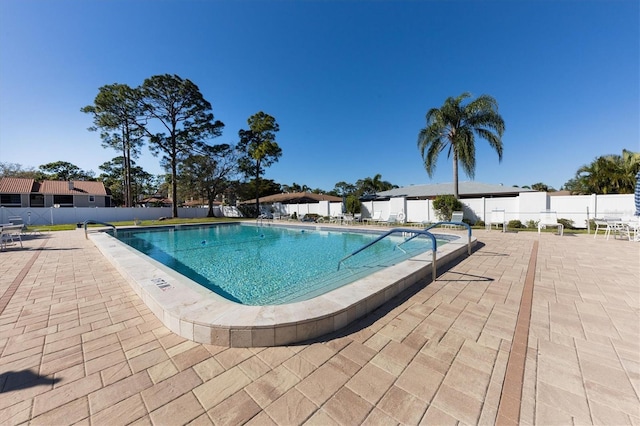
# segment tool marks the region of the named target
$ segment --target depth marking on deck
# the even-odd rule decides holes
[[[40,246],[36,250],[32,257],[22,269],[11,284],[0,298],[0,316],[7,306],[20,285],[40,254],[41,250],[46,244],[47,240],[45,239]]]
[[[496,419],[496,425],[515,425],[519,424],[520,413],[524,375],[533,297],[533,290],[539,241],[535,240],[533,244],[522,293],[520,305],[510,351]]]

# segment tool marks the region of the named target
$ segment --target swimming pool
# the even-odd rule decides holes
[[[364,251],[340,264],[341,259],[378,237],[379,233],[315,229],[279,226],[257,226],[245,223],[236,223],[176,228],[148,229],[130,229],[119,232],[116,238],[231,301],[247,305],[285,304],[309,299],[355,281],[365,276],[408,259],[431,249],[432,241],[427,238],[416,238],[397,248],[405,240],[401,235],[385,238]],[[444,236],[438,241],[438,245],[445,244],[448,238]]]
[[[260,347],[286,345],[309,340],[337,331],[374,310],[417,282],[426,285],[432,278],[433,252],[429,251],[380,270],[341,287],[309,299],[290,303],[267,305],[245,305],[231,301],[206,288],[188,277],[174,270],[120,241],[107,232],[90,232],[87,236],[120,273],[153,314],[171,331],[185,338],[201,343],[230,347]],[[438,267],[461,256],[465,256],[477,240],[469,235],[452,235],[448,243],[438,248],[435,261]],[[330,231],[348,229],[340,226],[333,228],[301,223],[294,226],[300,230]],[[193,225],[176,225],[174,229],[185,228]],[[125,231],[120,227],[118,235]]]

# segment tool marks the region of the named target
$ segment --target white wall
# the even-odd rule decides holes
[[[519,220],[524,224],[531,220],[535,221],[539,220],[540,212],[547,210],[556,211],[558,218],[572,220],[576,228],[586,228],[586,222],[588,218],[608,216],[624,217],[633,215],[635,208],[633,194],[566,196],[550,196],[544,192],[530,192],[511,197],[462,199],[464,218],[474,222],[480,220],[486,222],[490,219],[492,209],[505,210],[505,221]],[[390,212],[400,212],[403,208],[408,222],[439,221],[432,206],[432,200],[405,200],[402,196],[385,201],[368,201],[362,203],[363,218],[373,216],[373,211],[382,211],[382,218],[387,218]]]
[[[486,222],[491,216],[491,210],[498,209],[505,210],[506,221],[519,220],[525,225],[529,220],[538,220],[540,212],[549,209],[557,212],[558,218],[573,220],[575,227],[586,228],[586,218],[610,216],[623,217],[632,216],[635,210],[634,194],[567,196],[551,196],[543,192],[532,192],[513,197],[463,199],[464,209],[464,217],[472,222],[479,220]],[[25,224],[40,225],[79,223],[89,219],[104,222],[131,221],[135,219],[146,220],[156,220],[162,217],[171,217],[171,207],[131,208],[22,208],[0,207],[0,223],[8,223],[11,216],[20,216]],[[384,220],[392,213],[404,212],[407,222],[438,221],[430,200],[406,200],[403,196],[385,201],[364,201],[361,206],[362,217],[371,217],[374,211],[381,211],[381,216]],[[308,213],[337,216],[342,212],[342,202],[330,203],[326,202],[306,204],[274,205],[277,211],[287,214],[297,213],[300,218]],[[188,218],[206,217],[208,208],[179,208],[179,217]],[[237,208],[229,206],[215,206],[214,211],[215,217],[242,217]]]
[[[156,220],[162,217],[170,218],[173,210],[169,207],[131,208],[104,208],[90,207],[82,208],[78,207],[68,208],[18,208],[0,207],[0,223],[9,223],[9,217],[20,216],[26,225],[49,225],[78,223],[90,220],[105,222],[131,221],[135,219],[146,220]],[[208,208],[178,208],[178,216],[184,218],[197,218],[206,217]]]

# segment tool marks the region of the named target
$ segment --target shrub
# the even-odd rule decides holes
[[[561,223],[563,225],[564,229],[575,229],[574,222],[574,221],[569,219],[559,218],[557,223]]]
[[[447,221],[450,220],[451,216],[454,211],[462,211],[463,207],[463,204],[451,194],[445,195],[437,195],[433,201],[433,207],[438,218],[443,221]]]
[[[482,220],[477,220],[473,226],[478,227],[484,227],[486,226],[484,221]]]
[[[346,199],[346,208],[347,212],[352,214],[356,214],[361,212],[361,203],[358,197],[354,195],[349,195]]]
[[[317,222],[317,221],[320,216],[316,213],[308,213],[304,215],[302,219],[303,222]]]
[[[516,229],[524,228],[524,226],[520,220],[510,220],[507,225],[507,228]]]
[[[528,228],[537,229],[538,223],[538,221],[532,220],[528,220],[526,223],[526,228]]]

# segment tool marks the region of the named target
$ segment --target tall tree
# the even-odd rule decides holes
[[[77,166],[71,163],[63,161],[58,161],[38,166],[40,170],[43,173],[47,180],[63,180],[67,181],[74,180],[95,180],[93,171],[84,171]]]
[[[179,165],[180,174],[179,182],[185,184],[203,198],[208,200],[208,217],[214,217],[213,207],[213,203],[217,195],[222,193],[226,188],[228,183],[237,167],[237,157],[235,148],[227,144],[221,144],[212,146],[206,145],[202,147],[201,154],[193,155],[189,157]]]
[[[334,186],[333,193],[339,196],[345,197],[352,194],[357,191],[356,190],[356,185],[351,184],[344,181],[339,181],[341,182],[337,182]]]
[[[378,192],[392,189],[397,187],[397,185],[393,185],[388,181],[382,181],[382,174],[377,174],[373,177],[369,177],[361,179],[356,182],[356,186],[358,189],[358,193],[362,195],[365,194],[374,194]]]
[[[249,117],[247,121],[249,126],[248,130],[239,130],[240,141],[237,148],[244,153],[239,162],[241,171],[248,177],[253,176],[255,183],[256,214],[259,214],[260,181],[260,177],[264,172],[264,168],[268,167],[277,162],[282,154],[282,150],[275,140],[275,133],[279,131],[279,126],[273,117],[261,111]]]
[[[575,177],[566,183],[565,182],[564,188],[574,193],[585,194],[618,194],[633,193],[635,188],[635,176],[640,170],[640,153],[623,149],[622,155],[607,155],[598,157],[590,164],[581,166],[576,173]]]
[[[143,128],[148,136],[152,153],[157,154],[162,153],[169,165],[171,173],[171,183],[172,213],[173,217],[178,217],[177,189],[177,169],[179,161],[188,157],[193,153],[197,153],[203,142],[211,138],[221,136],[224,125],[221,121],[214,120],[211,104],[205,99],[196,85],[188,79],[183,79],[176,75],[165,74],[153,76],[145,80],[142,86],[143,111],[149,121],[155,121],[161,131],[154,132],[147,122]]]
[[[142,114],[141,93],[139,89],[134,89],[125,84],[116,84],[106,85],[100,88],[93,105],[85,106],[81,111],[93,115],[93,126],[87,130],[94,131],[99,131],[103,147],[116,149],[122,156],[122,183],[124,206],[129,208],[133,205],[132,182],[132,158],[137,158],[140,153],[140,149],[143,144],[143,130],[139,124]]]
[[[24,168],[21,164],[15,163],[8,163],[0,162],[0,178],[6,177],[21,178],[33,179],[37,181],[42,180],[46,180],[42,172],[36,170],[32,167]]]
[[[487,140],[497,153],[501,162],[503,151],[502,137],[505,129],[504,121],[498,112],[498,102],[491,96],[483,95],[465,105],[461,103],[472,95],[466,92],[455,98],[451,97],[447,98],[442,107],[430,109],[426,115],[426,127],[420,130],[417,144],[424,162],[424,166],[429,176],[433,176],[439,154],[448,147],[448,158],[453,156],[453,170],[454,196],[459,199],[458,182],[458,164],[460,163],[463,169],[470,178],[474,178],[476,165],[475,152],[475,141],[476,135]]]
[[[98,177],[111,192],[112,201],[113,205],[119,206],[126,205],[124,187],[126,182],[123,180],[124,172],[123,173],[125,161],[122,156],[118,156],[109,161],[102,164],[98,167],[103,172]],[[129,167],[129,193],[134,202],[130,205],[133,206],[138,198],[143,195],[155,192],[154,176],[145,171],[131,160]]]

